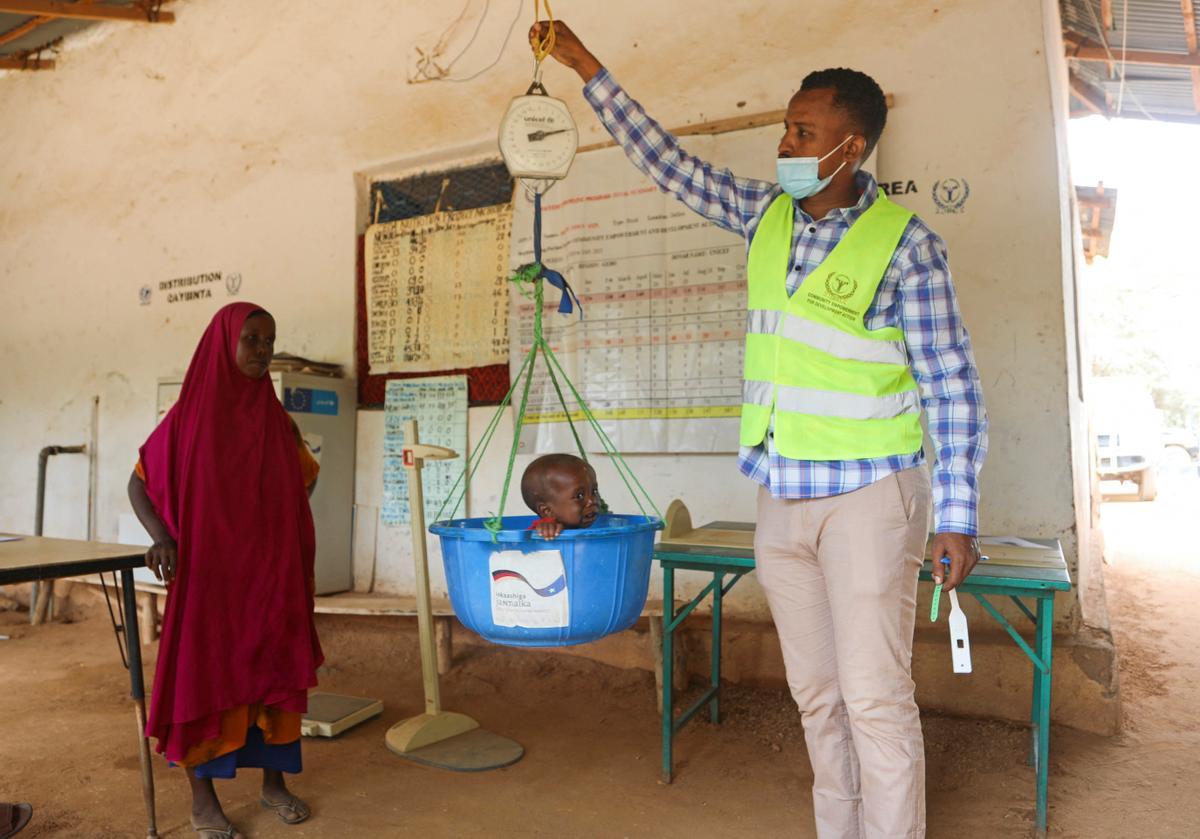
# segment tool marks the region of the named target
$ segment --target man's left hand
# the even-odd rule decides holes
[[[948,532],[935,534],[931,547],[932,577],[935,583],[942,583],[947,591],[956,588],[971,572],[979,560],[980,554],[976,537],[959,533]],[[945,556],[951,561],[948,567],[939,561]]]

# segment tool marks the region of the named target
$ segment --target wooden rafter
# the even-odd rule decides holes
[[[676,137],[707,134],[711,135],[743,130],[771,125],[778,125],[782,127],[787,111],[783,109],[779,110],[742,115],[669,128],[669,132]],[[616,146],[616,141],[608,140],[578,147],[578,152],[585,152]],[[895,106],[895,94],[885,93],[885,102],[889,110]]]
[[[0,57],[0,70],[48,70],[55,68],[55,59],[41,59],[34,57],[22,58]]]
[[[1125,50],[1124,55],[1126,63],[1165,66],[1200,68],[1200,54],[1171,53],[1145,50]],[[1109,56],[1103,45],[1076,33],[1066,47],[1066,57],[1086,61],[1109,62]]]
[[[1107,33],[1113,32],[1115,28],[1112,11],[1112,4],[1111,0],[1101,0],[1101,19],[1103,31],[1100,34],[1102,41],[1107,41],[1109,37]],[[1110,79],[1117,77],[1116,65],[1114,61],[1110,59],[1106,62],[1108,73]],[[1091,0],[1087,0],[1090,4]]]
[[[45,23],[50,22],[53,18],[46,16],[38,16],[7,31],[0,34],[0,45],[8,44],[23,37]]]
[[[1083,81],[1072,73],[1069,77],[1070,90],[1073,96],[1092,112],[1108,118],[1110,114],[1107,99],[1103,92]]]
[[[127,6],[117,6],[78,2],[72,3],[55,0],[0,0],[0,12],[34,16],[100,21],[109,21],[113,20],[148,23],[174,23],[174,13],[157,11],[157,4],[146,6],[135,5]]]
[[[1189,53],[1193,56],[1197,56],[1200,51],[1198,47],[1197,29],[1195,9],[1193,0],[1180,0],[1184,23],[1185,34]],[[1200,115],[1200,67],[1192,66],[1191,71],[1193,102],[1195,112]]]

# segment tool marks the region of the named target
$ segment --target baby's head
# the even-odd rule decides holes
[[[535,459],[526,469],[522,477],[521,488],[523,499],[530,509],[541,518],[554,520],[568,528],[585,528],[593,524],[600,511],[601,501],[599,494],[596,473],[587,462],[576,456],[565,454],[550,454]]]

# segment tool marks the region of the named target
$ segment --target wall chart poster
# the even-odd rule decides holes
[[[382,374],[459,369],[505,363],[507,356],[508,270],[511,208],[508,204],[471,210],[438,213],[369,226],[365,239],[366,299],[370,374]]]
[[[430,525],[461,474],[467,450],[467,380],[465,376],[450,376],[388,381],[385,400],[383,472],[383,502],[380,517],[385,525],[403,525],[411,522],[408,492],[408,472],[403,468],[402,451],[405,441],[403,423],[407,420],[417,420],[420,442],[450,448],[459,454],[458,458],[446,461],[427,461],[422,469],[426,521]]]
[[[741,237],[718,228],[660,191],[614,147],[579,155],[568,177],[543,196],[543,252],[545,264],[563,274],[582,300],[584,317],[557,315],[558,290],[546,286],[545,333],[561,364],[620,452],[737,452],[746,311],[745,246]],[[747,177],[771,177],[779,131],[775,126],[720,135],[684,137],[688,151]],[[520,448],[527,452],[572,451],[575,447],[561,407],[539,358]],[[515,292],[511,295],[510,366],[514,378],[532,340],[532,303]],[[513,216],[512,267],[532,261],[533,203],[518,189]],[[591,432],[583,440],[590,451],[601,447]],[[568,408],[576,408],[568,392]]]

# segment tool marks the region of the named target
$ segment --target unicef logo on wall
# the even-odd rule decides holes
[[[946,178],[934,182],[932,194],[938,213],[961,213],[970,193],[969,183],[964,179],[954,178]]]

